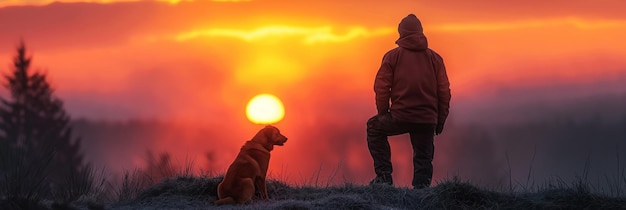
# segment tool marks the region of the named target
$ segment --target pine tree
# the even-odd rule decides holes
[[[9,175],[5,177],[5,193],[14,195],[4,195],[8,197],[24,197],[33,196],[46,197],[53,193],[58,194],[67,192],[68,179],[73,179],[71,182],[76,181],[76,177],[80,177],[89,167],[83,164],[83,158],[80,152],[80,138],[73,139],[69,116],[64,110],[62,101],[53,95],[54,91],[47,81],[46,74],[41,72],[32,72],[30,67],[32,58],[27,56],[25,44],[21,42],[17,49],[17,54],[14,58],[12,72],[5,75],[6,82],[5,87],[10,91],[10,100],[1,99],[0,110],[0,141],[5,149],[1,151],[4,162],[2,170]],[[21,182],[33,182],[40,185],[23,187],[11,185],[32,185],[32,183],[19,183]]]

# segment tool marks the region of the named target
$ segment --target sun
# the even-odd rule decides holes
[[[278,122],[283,119],[285,113],[283,104],[279,98],[273,95],[269,94],[259,94],[252,98],[248,103],[246,109],[246,115],[249,120],[253,123],[258,124],[270,124]]]

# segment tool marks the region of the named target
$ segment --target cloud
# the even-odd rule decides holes
[[[211,0],[214,2],[250,2],[253,0]]]
[[[250,30],[222,28],[216,28],[200,30],[194,30],[181,33],[174,38],[178,41],[183,41],[205,37],[230,37],[240,39],[249,42],[255,41],[266,38],[275,37],[300,37],[304,43],[309,44],[328,42],[343,42],[362,37],[366,37],[381,36],[391,34],[395,31],[394,28],[386,27],[371,29],[359,26],[350,27],[345,33],[337,33],[331,26],[315,27],[304,27],[277,25],[272,26],[266,26]]]
[[[474,1],[452,0],[432,1],[418,0],[419,7],[414,9],[417,16],[425,14],[437,16],[439,20],[470,21],[479,19],[484,21],[493,20],[513,19],[526,18],[548,18],[568,16],[576,16],[600,18],[624,18],[623,8],[626,6],[626,1],[620,0],[584,1],[555,0],[549,1],[534,0],[524,1],[506,1],[488,0]]]
[[[209,0],[212,2],[227,3],[231,3],[248,2],[252,2],[252,0]],[[193,2],[196,0],[158,0],[156,1],[167,2],[173,4],[177,4],[181,2]]]
[[[9,6],[24,5],[44,5],[56,2],[73,3],[79,2],[88,3],[107,3],[128,2],[137,2],[141,0],[0,0],[0,8],[3,7]],[[167,0],[162,0],[165,1],[170,2]]]
[[[508,22],[482,23],[473,23],[451,24],[439,24],[432,27],[434,30],[443,31],[488,31],[509,30],[513,30],[535,28],[543,28],[565,26],[574,27],[578,29],[589,30],[605,29],[626,28],[626,20],[591,20],[580,18],[571,17],[567,18],[559,18],[536,20],[528,20]]]
[[[138,2],[142,0],[0,0],[0,7],[20,5],[44,5],[56,2],[71,3],[75,3],[79,2],[84,3],[95,3],[104,4],[124,2]],[[210,0],[211,2],[230,3],[246,2],[250,2],[253,0]],[[154,0],[160,2],[165,2],[173,4],[177,4],[181,2],[193,2],[196,0]]]

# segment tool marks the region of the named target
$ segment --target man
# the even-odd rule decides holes
[[[412,184],[415,189],[419,189],[430,186],[433,172],[432,161],[434,152],[433,137],[442,133],[445,121],[449,112],[450,92],[449,83],[442,57],[428,47],[427,41],[420,21],[414,14],[410,14],[400,22],[398,29],[400,36],[396,43],[399,47],[392,49],[384,55],[382,63],[377,73],[374,85],[376,103],[378,114],[367,121],[367,137],[368,147],[373,159],[376,176],[369,184],[375,184],[380,183],[393,185],[392,175],[391,152],[387,136],[409,133],[414,153],[413,158],[414,172]]]

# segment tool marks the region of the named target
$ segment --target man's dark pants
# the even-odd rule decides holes
[[[430,187],[432,177],[433,169],[432,163],[434,152],[433,138],[434,139],[435,124],[425,124],[401,122],[391,116],[392,115],[388,113],[371,117],[367,123],[367,140],[370,153],[374,161],[374,167],[376,176],[391,175],[392,171],[391,155],[390,146],[388,140],[388,136],[392,136],[407,133],[409,133],[412,146],[414,151],[413,156],[414,174],[412,184],[415,188]]]

